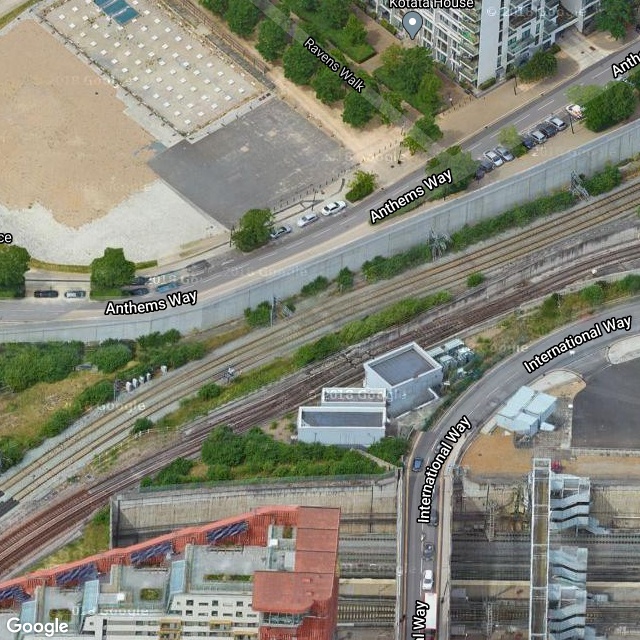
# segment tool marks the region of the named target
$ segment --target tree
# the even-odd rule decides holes
[[[286,31],[273,20],[267,18],[260,23],[256,48],[265,60],[272,61],[279,59],[282,55],[287,44],[288,38]]]
[[[317,73],[311,82],[311,86],[315,89],[317,98],[325,104],[330,104],[343,98],[346,92],[346,88],[340,76],[324,65]]]
[[[240,251],[248,252],[268,243],[270,231],[274,223],[273,215],[269,209],[249,209],[242,217],[239,222],[238,229],[231,232],[231,240]]]
[[[381,121],[385,124],[391,124],[397,120],[405,111],[403,107],[403,99],[401,94],[394,91],[382,93],[383,101],[379,109]]]
[[[554,54],[549,51],[538,50],[533,55],[528,62],[520,67],[517,71],[518,77],[524,82],[531,82],[554,76],[557,71],[557,60]]]
[[[240,436],[235,435],[230,427],[226,425],[222,425],[213,429],[203,444],[202,449],[202,458],[205,463],[209,465],[221,464],[227,467],[234,467],[240,465],[244,460],[244,448],[242,440]]]
[[[27,250],[17,245],[12,245],[0,244],[0,289],[3,289],[16,291],[24,288],[24,275],[29,269],[29,262],[31,258]]]
[[[590,102],[585,115],[585,126],[592,131],[601,131],[629,118],[635,110],[637,100],[634,89],[625,82],[613,82],[598,96]]]
[[[604,87],[599,85],[574,85],[567,90],[567,96],[571,102],[579,105],[586,108],[592,101],[604,91]]]
[[[628,0],[601,0],[599,13],[596,16],[596,26],[599,30],[608,31],[614,39],[618,40],[625,37],[627,27],[633,23],[633,10],[632,3]]]
[[[347,22],[343,29],[349,43],[354,46],[365,44],[367,37],[367,30],[357,17],[355,14],[349,14]]]
[[[295,83],[301,85],[308,84],[313,76],[318,66],[318,59],[314,56],[300,43],[295,42],[286,48],[282,57],[283,68],[285,77]]]
[[[477,166],[477,163],[469,152],[463,152],[460,146],[455,146],[447,149],[430,160],[427,164],[426,172],[430,174],[441,173],[446,170],[450,170],[453,180],[452,184],[447,184],[439,187],[431,191],[431,200],[464,190],[474,178]]]
[[[364,126],[372,119],[376,112],[374,105],[369,100],[367,95],[353,90],[349,90],[344,100],[344,109],[342,118],[344,122],[359,128]],[[375,90],[373,80],[362,72],[357,76],[362,78],[365,82],[367,89]]]
[[[501,129],[498,134],[498,139],[501,144],[510,150],[514,149],[522,144],[522,141],[516,127],[512,124]]]
[[[402,145],[407,148],[412,155],[420,151],[426,151],[433,142],[442,138],[443,134],[435,122],[435,118],[431,115],[425,115],[416,121],[414,125],[402,142]]]
[[[581,299],[588,304],[592,308],[602,305],[605,299],[605,294],[603,288],[597,284],[595,284],[585,288],[581,290],[580,295]]]
[[[126,260],[123,249],[119,248],[106,248],[104,252],[103,257],[94,259],[91,264],[91,284],[94,289],[117,289],[130,283],[135,273],[135,263]]]
[[[96,350],[92,356],[92,361],[98,368],[101,372],[108,373],[113,372],[127,364],[131,360],[132,354],[131,350],[125,343],[109,343],[111,344],[102,345]]]
[[[628,79],[637,91],[640,91],[640,69],[636,69],[628,75]]]
[[[409,93],[417,93],[425,75],[432,74],[433,68],[433,61],[430,51],[424,47],[412,47],[407,49],[402,50],[400,73],[399,78],[405,91]]]
[[[350,14],[349,9],[349,3],[344,0],[321,0],[320,8],[319,12],[329,26],[336,29],[343,28],[347,23]]]
[[[229,5],[229,0],[202,0],[202,4],[208,9],[215,13],[223,16],[228,9]]]
[[[442,86],[442,82],[438,76],[434,73],[426,73],[423,77],[418,88],[417,97],[421,112],[427,114],[435,114],[440,103],[440,99],[439,92]]]
[[[362,199],[374,191],[377,185],[376,181],[377,175],[359,170],[355,174],[353,180],[348,184],[349,190],[346,195],[347,199],[353,202]]]
[[[224,15],[224,19],[226,20],[231,31],[245,38],[250,37],[254,30],[260,19],[260,11],[251,0],[233,0]]]

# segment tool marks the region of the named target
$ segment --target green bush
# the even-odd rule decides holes
[[[84,390],[77,396],[77,402],[85,409],[94,406],[100,405],[110,401],[113,397],[113,383],[109,380],[102,380]]]
[[[471,288],[475,287],[481,284],[485,280],[485,276],[481,273],[475,272],[468,276],[467,281],[467,287]]]
[[[182,336],[180,332],[174,328],[164,333],[154,332],[148,335],[139,337],[137,340],[139,346],[143,349],[149,349],[161,347],[167,344],[173,344],[179,341]]]
[[[46,439],[60,434],[65,430],[82,415],[82,410],[75,406],[71,406],[73,407],[60,409],[54,412],[45,423],[40,432]]]
[[[248,325],[253,328],[268,326],[271,324],[271,318],[272,308],[270,303],[266,301],[262,301],[255,309],[250,308],[244,309],[244,315]]]
[[[322,276],[318,276],[315,280],[303,286],[300,293],[301,293],[302,297],[308,297],[313,296],[327,289],[330,285],[330,281],[326,277]]]
[[[381,26],[386,30],[392,34],[395,35],[397,34],[397,28],[384,19],[381,19],[380,22]]]
[[[372,173],[368,173],[363,171],[357,171],[353,179],[348,186],[349,186],[349,190],[346,194],[347,199],[352,202],[362,199],[373,192],[376,187],[376,175]]]
[[[135,421],[130,433],[132,435],[150,430],[155,426],[152,420],[146,417],[141,417],[143,418],[139,418]]]
[[[103,344],[91,355],[92,363],[97,366],[99,370],[105,373],[111,373],[121,368],[131,360],[132,354],[130,347],[126,344],[122,343],[112,344]]]
[[[297,367],[302,367],[313,362],[321,360],[338,351],[343,347],[337,334],[328,334],[330,335],[324,336],[312,343],[304,345],[298,348],[294,356],[294,362]]]
[[[493,77],[480,84],[478,88],[481,90],[485,90],[495,85],[497,81],[495,77]]]
[[[583,176],[583,185],[591,196],[595,196],[607,192],[620,185],[622,181],[622,175],[618,167],[609,164],[601,171],[596,173],[588,179]]]
[[[407,453],[409,446],[408,442],[405,438],[391,437],[385,437],[373,444],[367,449],[369,453],[379,458],[397,466],[401,464],[402,457]]]
[[[354,273],[348,267],[344,267],[339,273],[336,279],[339,291],[343,292],[352,288],[354,284]]]
[[[204,400],[210,400],[218,397],[222,393],[222,389],[217,383],[212,382],[204,384],[198,391],[197,398]]]

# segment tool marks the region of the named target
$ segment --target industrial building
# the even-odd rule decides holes
[[[423,24],[413,42],[431,49],[434,60],[446,66],[452,73],[458,82],[468,84],[476,88],[494,78],[501,80],[508,72],[526,62],[536,50],[550,47],[565,30],[574,26],[581,32],[589,29],[599,8],[600,0],[508,0],[490,5],[486,1],[476,0],[474,8],[464,9],[448,8],[412,9],[423,16]],[[393,0],[368,0],[369,6],[375,11],[377,16],[389,22],[403,35],[402,19],[407,10],[392,8]]]
[[[554,430],[553,426],[546,421],[554,413],[557,403],[556,397],[537,391],[523,385],[507,402],[496,415],[496,421],[497,425],[512,432],[529,436],[533,436],[540,430]]]
[[[338,403],[327,406],[311,407],[299,407],[297,426],[298,441],[309,443],[317,442],[328,445],[334,445],[354,447],[367,447],[383,438],[386,432],[387,418],[386,406],[369,406],[356,404],[344,405]]]
[[[390,416],[395,417],[437,398],[436,394],[433,390],[441,385],[443,380],[442,366],[416,343],[412,342],[364,363],[365,387],[386,389],[389,404],[388,411]]]
[[[278,506],[257,509],[252,512],[206,525],[185,529],[126,548],[119,548],[69,564],[36,572],[0,584],[0,638],[14,640],[21,638],[18,633],[5,633],[9,619],[18,617],[22,624],[47,624],[57,619],[68,625],[68,630],[56,636],[71,640],[131,638],[142,637],[175,640],[182,638],[214,638],[225,640],[334,640],[337,625],[338,591],[337,559],[340,509],[331,508]],[[44,632],[29,637],[46,637]]]

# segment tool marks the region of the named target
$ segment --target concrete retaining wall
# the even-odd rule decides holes
[[[426,237],[429,229],[450,233],[461,227],[495,215],[514,206],[568,186],[572,172],[590,174],[600,169],[608,162],[615,162],[635,155],[640,149],[640,119],[566,154],[547,161],[496,184],[486,186],[472,194],[453,199],[414,217],[380,224],[380,232],[352,242],[335,251],[282,270],[264,268],[265,276],[239,290],[208,301],[199,302],[195,309],[161,312],[106,323],[88,322],[63,322],[29,325],[3,325],[0,329],[0,342],[62,340],[98,341],[108,338],[133,338],[156,331],[165,331],[174,327],[183,333],[219,325],[242,315],[245,308],[252,307],[274,295],[282,299],[296,293],[306,284],[320,275],[333,279],[344,266],[356,271],[366,261],[378,255],[388,256],[411,247]],[[247,274],[247,269],[229,269],[229,280]],[[261,276],[260,269],[252,275]]]
[[[396,495],[397,475],[393,472],[382,477],[339,481],[334,480],[292,483],[272,483],[261,485],[246,485],[218,486],[214,488],[132,493],[118,495],[112,499],[112,545],[123,546],[156,536],[171,530],[208,522],[250,511],[260,506],[279,505],[295,505],[337,507],[342,508],[342,520],[341,529],[345,532],[395,532],[397,504]],[[372,525],[367,520],[374,519],[377,513],[388,516],[384,522]]]

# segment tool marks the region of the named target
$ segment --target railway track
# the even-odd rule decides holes
[[[112,494],[136,483],[141,477],[154,473],[176,457],[196,455],[209,430],[218,423],[231,424],[237,432],[245,431],[258,422],[262,422],[293,409],[314,395],[321,386],[356,383],[361,377],[360,365],[364,358],[347,360],[343,355],[338,355],[319,365],[315,365],[251,396],[221,408],[193,423],[188,441],[177,444],[161,454],[143,460],[133,469],[117,473],[48,507],[17,526],[8,528],[0,538],[0,575],[4,574],[43,545],[86,518]],[[549,293],[572,282],[593,267],[602,265],[603,257],[586,259],[574,265],[562,273],[551,276],[544,281],[505,295],[496,301],[471,305],[463,313],[447,314],[447,307],[436,310],[441,316],[414,330],[396,329],[386,332],[375,338],[377,347],[392,348],[412,339],[428,344],[436,343],[462,330],[518,308],[522,303]],[[417,288],[420,281],[425,289],[425,270],[432,276],[455,263],[459,280],[469,272],[478,269],[478,263],[472,260],[477,251],[429,269],[419,269],[420,274],[412,277]],[[638,258],[638,247],[631,247],[607,254],[608,262]],[[620,215],[628,215],[630,200],[615,193]],[[291,342],[290,330],[297,330],[290,324],[284,324],[275,333]],[[272,357],[275,344],[271,341],[269,350],[253,355],[261,361]],[[235,352],[246,354],[250,346],[265,342],[260,336]],[[178,374],[190,380],[191,389],[194,383],[194,371]],[[406,290],[398,295],[399,284],[384,284],[394,289],[399,298],[406,296]],[[194,368],[211,372],[211,363]],[[640,191],[640,185],[634,185],[633,195]],[[85,446],[95,451],[94,441]],[[224,362],[229,363],[229,355],[224,355]],[[424,291],[420,290],[411,292],[416,296]],[[340,298],[340,308],[344,307],[344,299]],[[344,309],[339,316],[344,322]],[[327,330],[325,316],[322,323]],[[437,288],[443,288],[441,279]]]
[[[344,598],[340,597],[338,607],[338,622],[358,624],[373,623],[377,626],[382,626],[393,625],[395,621],[395,600],[392,598]]]
[[[308,328],[322,326],[316,333],[323,333],[367,312],[371,312],[409,295],[416,296],[439,290],[461,286],[470,272],[495,270],[533,253],[538,260],[541,253],[555,243],[614,219],[633,215],[632,207],[640,195],[640,182],[599,201],[543,220],[519,233],[514,247],[514,238],[505,238],[486,247],[467,252],[463,255],[419,268],[403,277],[402,283],[386,281],[367,287],[363,296],[361,290],[354,292],[359,299],[345,296],[330,298],[324,303],[321,311],[314,309],[273,327],[267,340],[261,331],[251,340],[230,353],[223,349],[221,356],[204,359],[201,363],[183,368],[166,379],[160,379],[150,387],[145,387],[126,398],[139,404],[150,404],[149,408],[138,412],[134,416],[105,414],[39,458],[37,462],[3,479],[3,492],[18,502],[26,499],[55,478],[61,467],[67,468],[85,457],[87,451],[95,451],[126,437],[136,419],[150,416],[173,404],[178,399],[192,394],[194,388],[211,380],[232,363],[238,371],[248,371],[271,360],[275,351],[286,347],[290,350],[314,337]],[[381,301],[378,305],[371,305],[372,298]],[[347,300],[349,313],[344,314]]]

